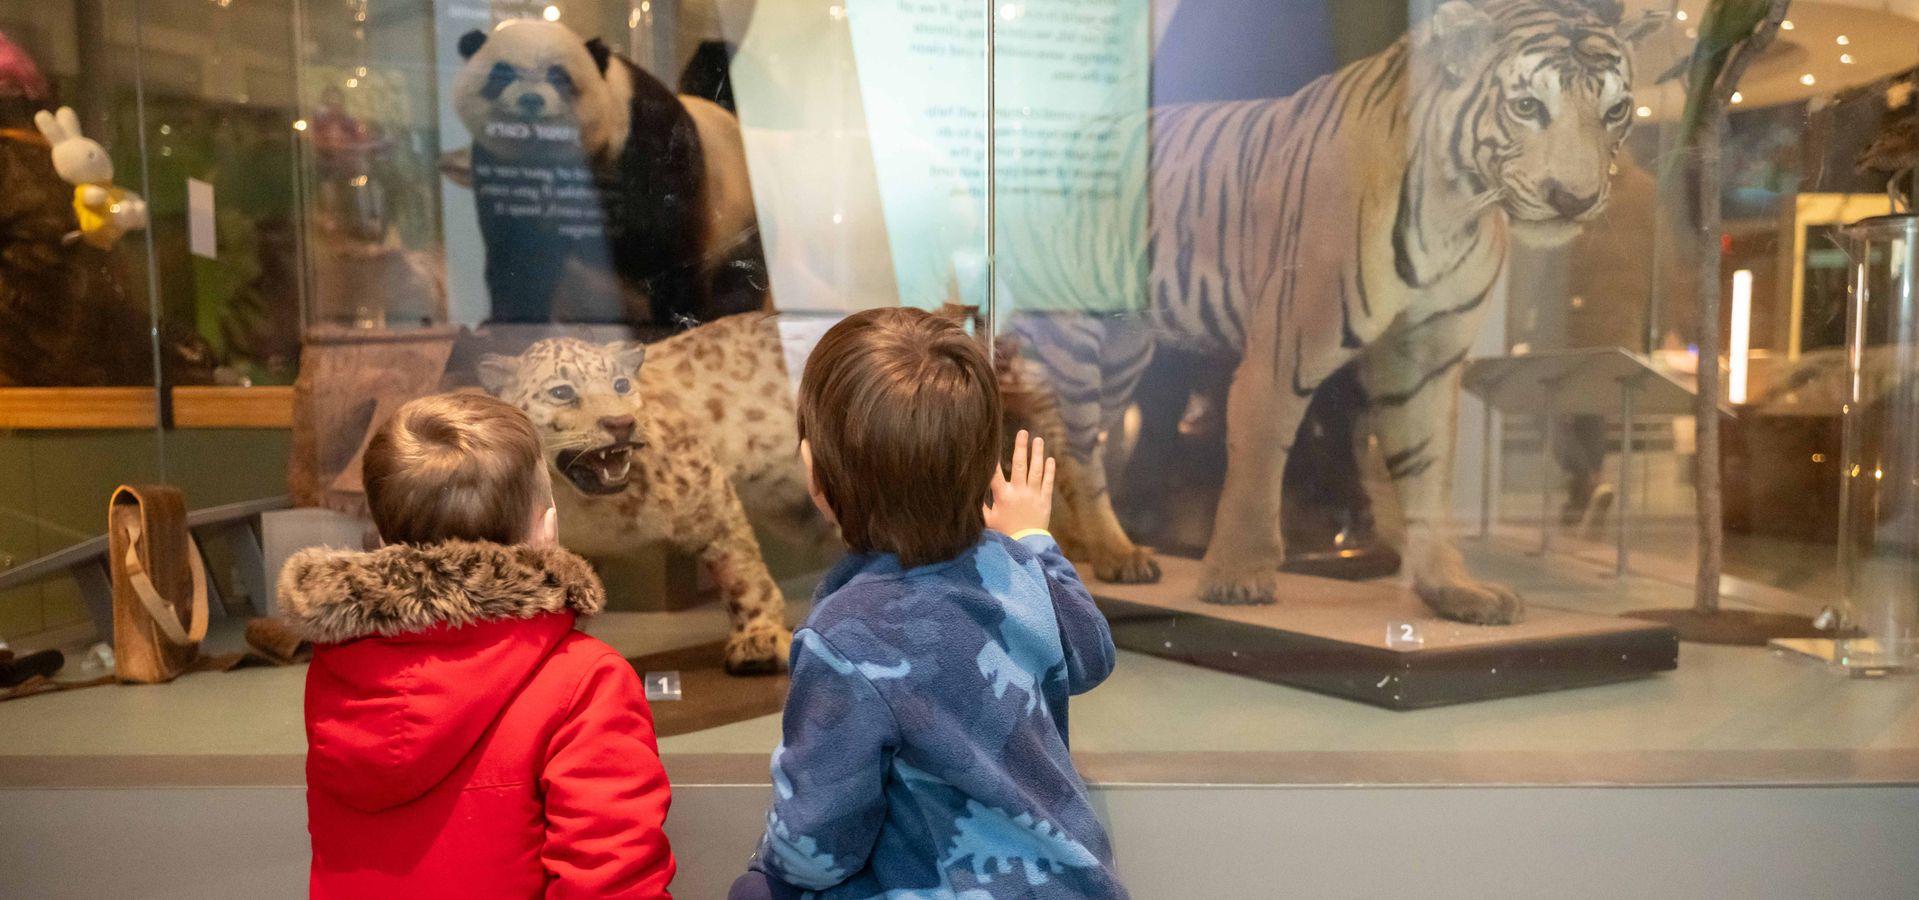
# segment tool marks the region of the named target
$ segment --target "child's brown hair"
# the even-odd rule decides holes
[[[512,405],[482,394],[458,393],[421,397],[402,406],[377,431],[364,454],[362,474],[370,512],[382,538],[389,543],[432,544],[453,540],[487,541],[509,545],[526,540],[534,512],[551,503],[551,486],[536,429],[523,413]]]
[[[835,515],[847,545],[857,551],[895,553],[906,568],[951,559],[978,541],[985,526],[982,511],[998,461],[1002,402],[991,364],[979,342],[952,320],[914,308],[882,308],[853,314],[828,331],[813,351],[801,379],[797,415],[800,438],[810,443],[815,482]]]

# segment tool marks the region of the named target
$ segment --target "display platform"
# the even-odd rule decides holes
[[[628,661],[646,682],[656,735],[663,739],[780,713],[783,708],[789,682],[786,674],[740,677],[727,675],[722,662],[724,641],[715,641],[630,657]],[[669,678],[671,688],[665,688],[660,679]]]
[[[1672,670],[1677,666],[1678,638],[1668,626],[1531,605],[1523,622],[1506,626],[1478,626],[1437,619],[1409,589],[1382,582],[1348,582],[1284,573],[1278,574],[1280,603],[1266,606],[1222,606],[1197,600],[1202,563],[1196,560],[1161,556],[1162,581],[1147,585],[1089,584],[1121,648],[1399,710],[1419,709],[1617,682]]]

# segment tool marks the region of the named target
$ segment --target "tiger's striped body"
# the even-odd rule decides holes
[[[1630,63],[1616,5],[1558,0],[1455,0],[1440,7],[1433,20],[1387,50],[1315,81],[1290,98],[1161,108],[1152,115],[1145,308],[1136,314],[1033,313],[1015,319],[1030,374],[1055,388],[1071,457],[1061,479],[1077,486],[1064,500],[1074,542],[1109,580],[1156,578],[1157,568],[1120,530],[1107,498],[1098,435],[1117,421],[1156,345],[1170,345],[1239,359],[1228,402],[1229,470],[1206,560],[1205,599],[1228,603],[1271,602],[1282,553],[1278,528],[1283,464],[1312,394],[1322,380],[1357,357],[1372,401],[1371,420],[1408,519],[1406,557],[1415,588],[1439,613],[1467,621],[1512,622],[1521,608],[1511,591],[1472,580],[1443,532],[1457,422],[1458,372],[1504,262],[1511,231],[1549,241],[1568,238],[1605,206],[1610,164],[1630,119]],[[1061,298],[1074,288],[1056,276],[1014,285],[1020,296],[1046,295],[1054,308],[1098,308],[1099,297]],[[1075,249],[1080,257],[1122,265],[1100,236]],[[1061,232],[1100,234],[1092,227]]]

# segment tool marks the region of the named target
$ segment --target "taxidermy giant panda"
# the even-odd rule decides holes
[[[474,138],[469,170],[487,255],[486,276],[496,322],[683,323],[764,307],[767,283],[738,123],[728,112],[705,100],[678,97],[631,61],[557,23],[513,19],[488,33],[471,31],[458,44],[465,63],[455,83],[455,110]]]

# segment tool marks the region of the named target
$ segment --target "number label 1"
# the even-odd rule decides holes
[[[646,689],[647,700],[651,702],[666,701],[678,701],[682,699],[681,672],[676,671],[654,671],[644,673],[643,678]]]

